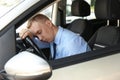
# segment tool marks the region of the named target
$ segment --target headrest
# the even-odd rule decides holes
[[[90,6],[86,1],[82,0],[76,0],[72,2],[72,4],[71,11],[73,16],[79,16],[84,17],[90,15]]]
[[[95,12],[96,18],[101,19],[110,19],[108,20],[113,19],[120,19],[120,10],[119,12],[120,6],[120,0],[96,0],[95,7]]]

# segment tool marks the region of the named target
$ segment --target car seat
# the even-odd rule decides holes
[[[72,16],[77,16],[81,18],[75,20],[69,24],[67,28],[72,31],[79,34],[80,35],[81,35],[87,42],[92,34],[92,29],[89,25],[88,27],[89,23],[87,19],[85,19],[85,18],[90,15],[90,6],[86,1],[82,0],[75,0],[72,2],[71,9]]]
[[[102,19],[107,20],[106,26],[103,26],[100,28],[98,30],[92,37],[88,42],[88,43],[91,48],[91,49],[96,50],[96,49],[100,49],[110,46],[116,45],[120,43],[120,30],[119,25],[120,13],[119,8],[120,10],[120,0],[96,0],[95,7],[95,14],[98,19]],[[117,23],[115,27],[115,25],[110,25],[110,21],[112,20],[116,20]]]
[[[81,18],[77,19],[70,23],[68,27],[67,28],[72,31],[80,35],[81,36],[88,42],[89,40],[99,27],[100,27],[106,24],[106,20],[96,19],[89,19],[88,21],[87,16],[89,16],[91,11],[90,10],[90,6],[86,1],[82,0],[74,0],[72,3],[71,7],[71,11],[73,16],[77,16]]]

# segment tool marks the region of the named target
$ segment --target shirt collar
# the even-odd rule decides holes
[[[63,30],[64,30],[60,25],[58,28],[58,32],[56,34],[54,41],[55,44],[60,44],[61,39]]]

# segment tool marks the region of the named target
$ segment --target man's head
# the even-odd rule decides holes
[[[57,32],[58,28],[54,25],[53,24],[49,19],[49,18],[44,15],[40,14],[38,14],[29,19],[28,24],[28,26],[27,26],[29,30],[33,33],[33,35],[38,37],[41,41],[50,42],[52,42],[54,39]]]

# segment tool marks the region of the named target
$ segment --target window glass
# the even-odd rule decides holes
[[[0,0],[0,10],[1,8],[0,13],[0,24],[1,22],[0,26],[0,30],[1,30],[5,27],[11,22],[24,12],[35,4],[39,2],[41,0]],[[42,0],[43,2],[46,0]]]
[[[5,14],[16,6],[20,3],[24,1],[25,0],[0,0],[0,18],[5,15]]]
[[[66,9],[66,23],[69,23],[78,18],[82,18],[83,17],[73,16],[72,17],[71,11],[71,7],[72,1],[75,1],[73,0],[67,0]],[[91,7],[91,11],[90,16],[85,17],[88,19],[94,19],[95,18],[94,11],[94,6],[95,0],[84,0],[89,3]]]

